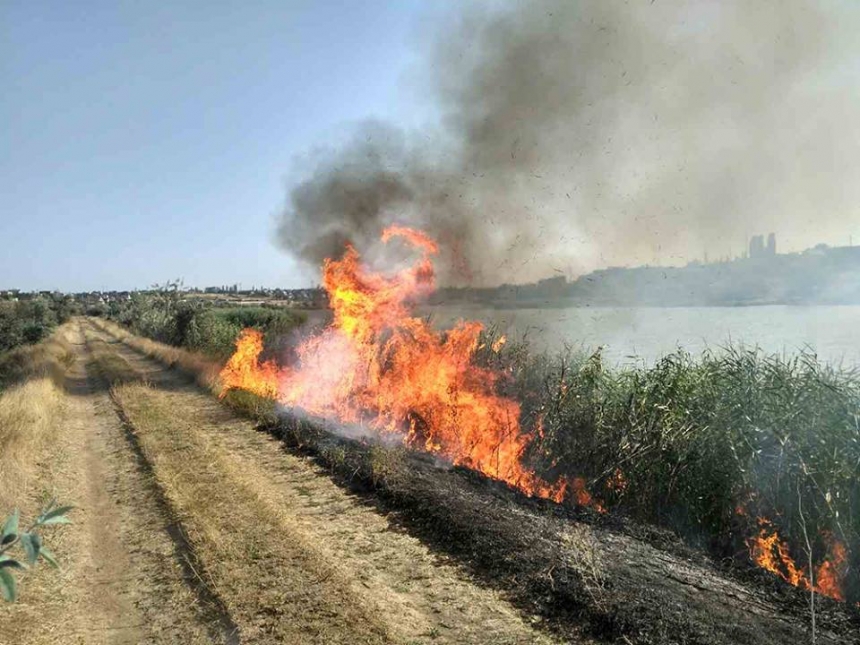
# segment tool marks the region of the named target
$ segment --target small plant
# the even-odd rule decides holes
[[[65,515],[74,507],[68,506],[57,507],[53,499],[26,531],[19,531],[20,514],[17,509],[5,520],[0,537],[0,594],[6,601],[13,602],[17,599],[17,588],[13,570],[24,570],[35,565],[40,557],[53,567],[58,568],[57,562],[52,552],[43,544],[42,539],[37,530],[45,526],[71,523]],[[20,557],[12,557],[10,553],[19,548],[22,552]]]

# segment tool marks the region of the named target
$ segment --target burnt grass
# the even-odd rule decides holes
[[[310,457],[339,483],[388,516],[394,528],[407,531],[429,545],[439,556],[460,562],[479,583],[500,590],[524,613],[541,618],[541,627],[572,642],[584,637],[610,643],[777,644],[811,642],[809,596],[768,573],[732,558],[720,562],[687,544],[670,531],[635,521],[616,513],[602,514],[579,506],[529,498],[505,484],[466,468],[445,466],[430,455],[359,439],[345,438],[329,430],[323,420],[309,420],[285,411],[275,415],[269,406],[242,392],[229,395],[226,403],[264,419],[257,428],[279,438],[290,451]],[[818,643],[860,643],[860,612],[845,604],[815,597]]]

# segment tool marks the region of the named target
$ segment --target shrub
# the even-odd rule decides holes
[[[305,315],[281,308],[255,306],[213,307],[199,300],[183,299],[178,282],[163,286],[152,292],[134,294],[129,302],[110,311],[110,317],[138,334],[160,342],[201,352],[212,358],[223,360],[232,354],[237,336],[245,327],[253,327],[265,332],[271,350],[277,349],[284,338],[305,321]]]

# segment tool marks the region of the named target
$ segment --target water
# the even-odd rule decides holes
[[[815,351],[822,360],[847,367],[860,366],[860,306],[794,306],[649,308],[645,307],[584,307],[521,309],[500,309],[483,307],[441,305],[422,308],[422,314],[430,315],[436,324],[447,328],[462,318],[494,324],[510,337],[518,339],[526,337],[532,346],[540,350],[556,351],[567,346],[589,350],[604,345],[604,356],[609,364],[622,364],[639,361],[651,363],[681,346],[695,354],[706,348],[716,350],[730,342],[736,345],[759,346],[768,352],[792,355],[805,348]]]

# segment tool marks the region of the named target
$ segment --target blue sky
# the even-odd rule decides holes
[[[393,3],[348,1],[334,2],[41,2],[5,0],[0,9],[0,193],[0,288],[80,290],[135,288],[178,277],[195,286],[230,283],[302,286],[314,280],[272,244],[273,217],[284,205],[289,179],[301,171],[301,156],[320,143],[335,143],[351,122],[371,116],[413,126],[432,116],[409,80],[420,54],[414,43],[427,10],[414,0]]]

